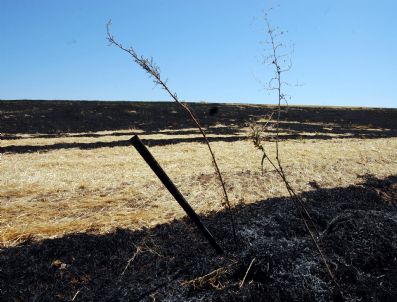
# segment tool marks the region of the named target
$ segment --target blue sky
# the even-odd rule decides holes
[[[288,32],[284,41],[294,43],[293,68],[284,78],[292,84],[299,83],[299,87],[291,86],[285,90],[291,97],[290,104],[346,105],[351,106],[397,107],[396,89],[397,85],[397,1],[315,1],[197,0],[112,0],[0,0],[0,99],[78,99],[97,100],[168,101],[168,96],[148,79],[147,75],[134,64],[127,55],[114,47],[109,47],[106,38],[106,21],[113,20],[112,34],[125,45],[133,45],[137,52],[154,58],[171,87],[181,99],[189,101],[275,103],[276,99],[262,87],[271,75],[269,67],[263,64],[266,35],[263,12],[271,7],[277,7],[270,15],[271,23]]]

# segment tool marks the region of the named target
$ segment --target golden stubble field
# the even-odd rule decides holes
[[[170,128],[164,127],[149,131],[143,127],[133,126],[119,129],[64,132],[49,136],[44,131],[33,133],[20,132],[16,128],[13,134],[2,132],[0,167],[0,247],[15,246],[29,238],[37,240],[58,237],[77,232],[106,233],[118,228],[139,229],[169,222],[185,215],[179,206],[128,141],[134,133],[138,134],[193,207],[201,214],[221,210],[222,193],[214,173],[209,154],[196,129],[186,126],[178,128],[178,119],[185,119],[182,113]],[[316,120],[286,120],[281,135],[281,156],[287,175],[297,193],[322,188],[346,187],[360,184],[367,174],[380,179],[397,174],[397,138],[393,135],[382,136],[376,134],[393,133],[394,129],[373,125],[370,109],[367,121],[342,126],[334,121],[321,122],[317,114]],[[232,204],[266,202],[270,197],[288,196],[284,186],[271,167],[267,166],[265,175],[261,176],[260,165],[261,154],[253,146],[249,139],[249,129],[246,125],[249,120],[249,114],[244,118],[244,107],[236,117],[230,118],[221,111],[219,120],[215,122],[204,118],[219,165],[225,178]],[[2,124],[14,116],[8,108],[2,110]],[[156,113],[145,107],[145,119],[157,119]],[[270,141],[266,144],[270,154],[274,154],[274,144]],[[204,111],[210,106],[204,104],[198,109]],[[260,111],[254,120],[261,122]],[[294,127],[303,123],[306,127],[302,129]],[[227,110],[228,105],[220,105],[221,109]],[[352,109],[334,109],[347,111]]]

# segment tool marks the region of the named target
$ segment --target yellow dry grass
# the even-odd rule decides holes
[[[132,146],[123,146],[83,150],[76,148],[19,154],[8,153],[0,156],[0,246],[13,246],[28,238],[40,239],[57,237],[76,232],[106,233],[118,227],[134,229],[149,227],[182,217],[184,213]],[[397,174],[397,138],[362,139],[348,138],[341,139],[336,136],[331,140],[288,140],[281,143],[282,160],[289,179],[297,192],[313,190],[309,183],[314,181],[322,188],[344,187],[362,182],[361,175],[370,174],[382,178]],[[201,214],[220,210],[222,194],[213,170],[209,154],[204,144],[193,142],[150,147],[150,150],[194,208]],[[232,203],[252,203],[278,196],[287,196],[284,185],[269,166],[264,176],[260,175],[260,152],[254,149],[251,142],[243,139],[247,134],[247,129],[240,129],[241,140],[231,142],[215,140],[212,145],[225,178]],[[100,132],[101,137],[79,137],[37,138],[33,136],[26,136],[17,140],[1,140],[1,146],[47,145],[63,143],[80,143],[109,142],[129,139],[130,135],[118,135],[114,132]],[[199,137],[199,135],[185,134],[173,135],[161,132],[154,134],[142,134],[141,138],[149,140]],[[272,143],[268,142],[269,152],[274,155]]]

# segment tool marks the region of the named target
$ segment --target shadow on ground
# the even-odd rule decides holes
[[[204,222],[228,252],[225,256],[218,256],[186,219],[175,221],[149,229],[134,231],[119,229],[107,235],[75,234],[39,242],[28,241],[19,246],[0,250],[0,301],[7,301],[128,301],[164,301],[329,301],[340,301],[337,291],[332,285],[306,230],[291,201],[285,198],[275,198],[248,205],[239,205],[236,210],[240,240],[238,249],[234,249],[227,214],[220,212],[204,217]],[[316,190],[302,194],[309,211],[321,233],[321,245],[341,286],[344,296],[350,301],[397,301],[397,289],[397,175],[381,180],[365,175],[361,185],[345,188],[323,189],[317,186]]]

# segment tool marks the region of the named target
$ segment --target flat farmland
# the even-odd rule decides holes
[[[286,241],[296,242],[300,252],[308,248],[314,250],[304,252],[305,265],[290,267],[291,263],[272,263],[273,267],[289,267],[307,277],[305,285],[311,292],[307,300],[326,300],[333,294],[325,273],[321,273],[321,263],[290,201],[284,184],[269,164],[261,174],[261,152],[255,149],[250,138],[250,123],[265,124],[275,106],[258,105],[190,103],[206,130],[223,176],[237,221],[237,228],[243,252],[233,246],[227,216],[222,205],[222,191],[212,165],[211,158],[199,132],[177,104],[154,102],[12,101],[0,101],[0,238],[1,260],[5,267],[3,271],[16,284],[7,286],[3,279],[1,294],[21,299],[37,295],[38,299],[69,300],[80,296],[82,300],[112,297],[122,300],[148,299],[152,296],[166,300],[171,294],[184,300],[192,297],[209,299],[252,296],[262,292],[255,284],[268,284],[266,291],[273,300],[303,297],[296,290],[286,296],[275,298],[280,276],[275,270],[266,283],[258,277],[264,274],[259,265],[267,257],[255,256],[254,251],[275,251],[296,253],[283,246]],[[325,239],[322,243],[332,262],[346,296],[359,299],[366,296],[382,274],[389,278],[377,292],[379,298],[392,299],[396,293],[392,286],[397,277],[386,269],[396,267],[396,257],[388,256],[379,262],[375,273],[369,277],[364,264],[356,263],[357,271],[354,279],[344,280],[349,260],[340,260],[344,253],[333,250],[337,245],[345,245],[355,226],[374,229],[371,223],[375,223],[388,234],[372,234],[382,242],[374,245],[374,249],[396,250],[395,242],[383,242],[396,237],[397,113],[396,109],[289,106],[282,108],[280,127],[280,157],[289,181],[297,194],[305,201]],[[182,210],[129,142],[135,133],[139,136],[193,207],[224,246],[234,251],[234,259],[212,260],[210,248],[189,223]],[[258,265],[248,278],[246,287],[235,293],[254,257]],[[265,149],[274,158],[274,128],[268,128]],[[332,228],[342,214],[346,233],[338,237]],[[93,263],[87,269],[87,257],[96,253],[100,259],[114,259],[104,264]],[[364,254],[349,254],[350,260],[366,256],[365,239],[358,246],[345,248],[362,249]],[[31,275],[23,275],[24,261],[31,262]],[[140,268],[133,265],[135,261],[153,273],[152,280]],[[198,265],[179,272],[177,268],[191,261]],[[292,278],[284,282],[298,289],[300,280]],[[39,279],[37,272],[47,266],[47,278]],[[20,269],[12,270],[10,258],[18,259]],[[121,280],[116,285],[107,287],[107,278]],[[358,277],[362,285],[352,285]],[[167,279],[171,287],[161,286]],[[189,245],[201,253],[189,251]],[[103,249],[114,251],[107,255]],[[307,260],[309,253],[315,260]],[[197,279],[217,271],[212,275]]]

